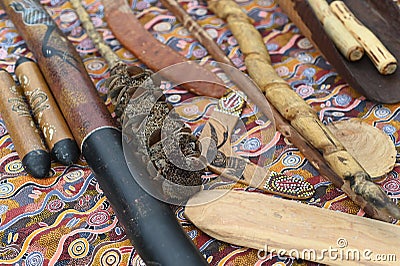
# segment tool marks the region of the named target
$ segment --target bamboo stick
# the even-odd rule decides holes
[[[342,54],[344,56],[351,61],[356,61],[362,58],[364,51],[362,47],[359,43],[340,21],[332,12],[330,8],[328,3],[324,0],[308,0],[309,4],[318,18],[322,24],[326,32],[331,39]]]
[[[238,41],[240,47],[245,57],[245,63],[249,74],[261,89],[269,101],[291,124],[310,144],[320,151],[330,167],[342,178],[345,186],[348,184],[355,193],[363,198],[376,209],[396,219],[400,219],[400,209],[389,198],[382,189],[373,183],[370,177],[355,159],[346,151],[344,147],[319,119],[313,109],[295,92],[291,88],[284,80],[277,75],[273,67],[267,50],[260,34],[250,22],[249,18],[236,3],[230,0],[220,1],[212,0],[208,2],[210,10],[214,12],[219,17],[226,20],[231,31]]]
[[[385,46],[370,29],[369,29],[361,22],[357,18],[353,13],[346,5],[343,1],[333,1],[330,5],[333,14],[342,22],[345,27],[359,42],[362,46],[366,53],[377,69],[380,73],[384,75],[388,75],[394,73],[397,68],[397,60]]]
[[[101,36],[97,31],[88,13],[87,13],[80,0],[70,0],[71,4],[78,16],[83,28],[84,28],[90,39],[98,50],[102,57],[104,58],[111,68],[117,64],[122,62],[121,61],[111,48],[106,44],[104,40]]]

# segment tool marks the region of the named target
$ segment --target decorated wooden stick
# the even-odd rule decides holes
[[[298,258],[328,265],[395,265],[400,255],[398,247],[400,236],[400,226],[353,215],[328,210],[288,200],[279,199],[259,193],[253,193],[241,191],[209,190],[198,192],[188,203],[185,209],[185,215],[194,225],[207,234],[219,240],[232,244],[257,249],[260,257],[267,258],[267,251],[275,254]]]
[[[124,227],[126,235],[132,242],[136,250],[146,264],[167,265],[176,265],[177,261],[185,265],[207,265],[204,258],[176,220],[175,216],[168,205],[161,202],[149,195],[135,180],[139,176],[147,174],[145,165],[137,163],[128,168],[122,147],[122,136],[120,131],[115,127],[114,122],[104,103],[97,93],[96,89],[85,69],[84,65],[75,49],[42,6],[35,0],[2,0],[1,4],[34,55],[53,94],[88,164],[92,169],[105,195],[110,202],[119,220]]]
[[[322,153],[329,166],[343,179],[344,184],[348,183],[353,191],[358,195],[362,197],[376,209],[396,219],[400,219],[400,210],[398,206],[392,202],[382,189],[373,183],[371,178],[354,158],[347,152],[343,146],[319,119],[312,108],[295,92],[290,87],[282,78],[277,75],[271,64],[270,57],[259,32],[253,26],[247,16],[236,3],[230,0],[224,1],[208,1],[210,9],[219,17],[226,20],[231,31],[238,41],[240,47],[245,56],[245,63],[249,74],[265,94],[270,103],[276,108],[307,141]]]
[[[306,199],[311,197],[314,193],[314,187],[308,182],[292,177],[269,172],[268,170],[249,161],[236,154],[232,149],[231,144],[231,134],[239,119],[239,115],[245,102],[245,97],[239,92],[232,91],[220,99],[217,106],[209,119],[203,129],[199,140],[203,145],[203,147],[218,147],[215,158],[207,165],[209,169],[230,179],[273,194],[295,199]],[[209,153],[214,153],[214,149],[202,149],[202,155],[206,158],[210,158]],[[272,137],[276,130],[272,126],[273,130],[267,133],[267,138]],[[216,145],[210,144],[212,140]]]
[[[80,152],[78,147],[49,89],[36,63],[30,59],[21,56],[16,62],[15,71],[25,95],[26,96],[33,111],[33,114],[40,127],[45,139],[46,143],[50,150],[52,155],[60,162],[65,165],[70,165],[74,163],[78,160]]]
[[[349,32],[355,37],[362,46],[366,53],[380,73],[384,75],[388,75],[394,73],[397,67],[397,60],[385,46],[370,29],[369,29],[361,22],[357,18],[353,13],[346,5],[343,1],[333,1],[330,5],[331,10],[344,25]]]
[[[324,0],[308,0],[309,5],[311,6],[318,18],[322,24],[326,32],[330,37],[340,51],[348,60],[352,61],[356,61],[362,58],[364,52],[363,48],[360,44],[333,13],[332,13],[328,3]]]
[[[20,87],[17,87],[12,76],[6,71],[2,69],[0,72],[0,85],[1,89],[0,98],[0,112],[5,123],[7,129],[13,141],[15,149],[22,160],[22,164],[27,172],[36,178],[45,178],[49,173],[51,163],[51,159],[46,147],[45,147],[38,130],[31,116],[29,106],[24,100],[22,91]]]

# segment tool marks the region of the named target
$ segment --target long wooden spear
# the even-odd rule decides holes
[[[398,206],[392,202],[382,189],[372,182],[371,178],[354,158],[348,153],[344,147],[319,119],[314,110],[295,92],[290,87],[288,83],[279,77],[272,66],[270,57],[260,34],[251,23],[250,19],[234,1],[230,0],[219,1],[212,0],[208,1],[210,10],[214,12],[217,16],[227,21],[229,27],[233,34],[236,38],[242,51],[245,56],[245,63],[249,74],[260,88],[268,100],[293,127],[313,146],[321,152],[324,158],[332,170],[341,177],[343,181],[343,185],[351,188],[355,194],[361,197],[372,206],[376,211],[396,219],[400,219],[400,210]]]
[[[173,0],[160,0],[163,6],[165,6],[168,10],[174,14],[174,15],[191,34],[203,45],[214,59],[219,62],[230,65],[233,65],[231,61],[220,48],[216,42],[215,43],[213,39],[196,21],[181,7],[177,1]]]

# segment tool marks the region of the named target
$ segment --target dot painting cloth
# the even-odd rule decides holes
[[[52,177],[40,180],[31,178],[24,170],[3,121],[0,122],[0,265],[145,265],[129,241],[113,210],[83,158],[78,163],[68,167],[52,162]],[[334,69],[288,19],[273,0],[236,0],[253,20],[269,51],[275,70],[317,113],[321,121],[327,123],[349,118],[357,118],[381,130],[390,137],[396,147],[400,147],[399,138],[400,123],[399,106],[372,103],[347,85]],[[265,143],[259,133],[263,125],[262,121],[254,119],[254,111],[245,109],[240,116],[247,129],[246,133],[235,139],[234,145],[241,155],[263,163],[273,171],[305,180],[315,186],[315,195],[303,203],[360,216],[366,215],[346,195],[321,176],[295,147],[277,132],[271,143]],[[130,0],[130,7],[143,25],[156,38],[191,60],[198,60],[205,64],[214,62],[207,52],[176,19],[157,0]],[[184,207],[171,206],[179,222],[201,252],[211,265],[317,265],[313,263],[270,254],[261,254],[256,250],[223,243],[206,235],[190,223],[184,216]],[[41,2],[78,51],[100,95],[112,113],[113,106],[106,99],[105,79],[109,74],[109,68],[86,34],[69,2],[64,0],[42,0]],[[179,4],[207,31],[241,71],[246,70],[241,52],[235,39],[224,22],[209,11],[204,0],[178,0]],[[178,111],[195,134],[199,133],[216,104],[216,99],[196,97],[180,89],[165,88],[166,100],[178,107]],[[0,10],[0,65],[13,74],[15,61],[21,56],[33,57],[4,11]],[[100,0],[82,1],[98,31],[119,57],[129,64],[144,67],[132,54],[121,46],[108,27],[104,17],[103,7]],[[397,163],[394,169],[376,182],[396,203],[400,197],[400,169]],[[250,189],[238,184],[236,189]]]

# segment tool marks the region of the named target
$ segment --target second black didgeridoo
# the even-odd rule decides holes
[[[124,157],[121,133],[114,125],[110,114],[100,98],[75,49],[59,29],[45,9],[36,0],[2,0],[0,3],[36,58],[46,80],[88,164],[93,171],[99,183],[136,250],[147,265],[175,266],[180,265],[207,265],[206,260],[180,226],[169,206],[157,200],[145,192],[135,180],[134,175],[143,175],[148,174],[145,166],[139,161],[129,169]]]

